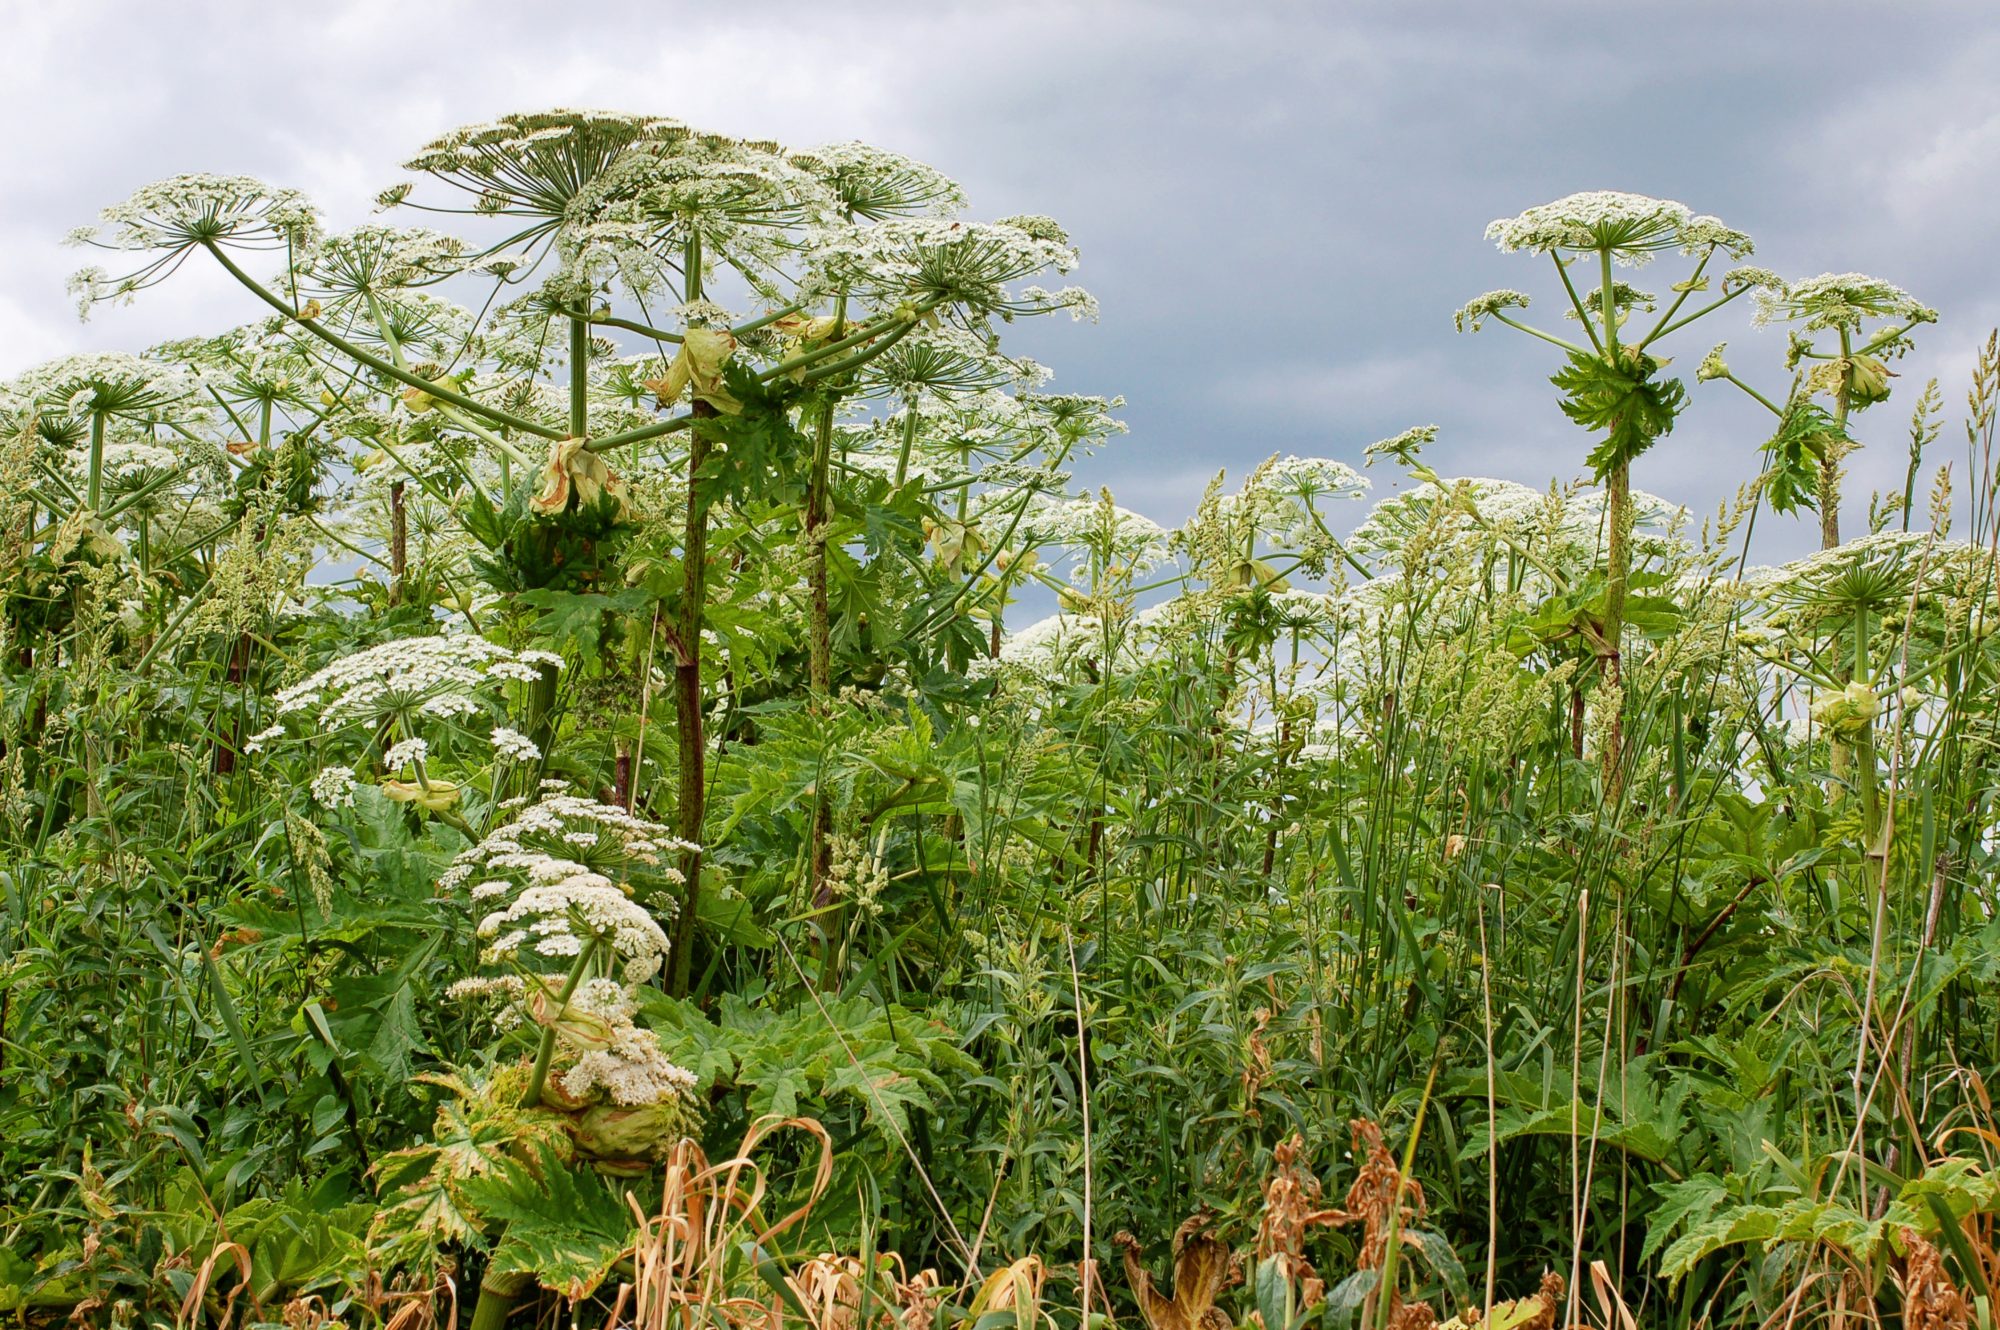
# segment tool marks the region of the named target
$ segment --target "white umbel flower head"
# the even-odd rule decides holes
[[[473,635],[443,635],[395,640],[343,657],[275,696],[276,713],[282,716],[308,712],[323,731],[394,714],[422,711],[433,716],[475,714],[505,681],[535,681],[543,665],[561,666],[562,658],[544,650],[514,651]]]
[[[421,764],[428,758],[429,744],[423,738],[408,738],[395,744],[384,754],[383,763],[386,769],[393,772],[413,763]]]
[[[120,352],[86,352],[66,356],[30,370],[12,385],[13,390],[43,406],[78,418],[94,414],[137,420],[156,419],[185,404],[198,387],[195,378],[179,366]]]
[[[791,155],[792,164],[818,178],[832,194],[840,211],[854,217],[874,221],[913,215],[950,215],[965,205],[959,185],[927,165],[886,150],[852,141],[825,145]]]
[[[816,234],[807,255],[809,287],[816,290],[846,289],[879,305],[925,302],[957,310],[974,319],[1044,313],[1061,307],[1084,313],[1091,307],[1087,294],[1072,288],[1053,293],[1036,288],[1013,293],[1009,285],[1044,272],[1066,273],[1077,264],[1077,255],[1060,229],[1046,219],[1021,217],[994,223],[959,222],[937,218],[894,219],[869,227],[829,227]]]
[[[334,809],[353,805],[357,781],[352,769],[343,765],[335,765],[324,768],[314,776],[308,787],[311,798],[323,807]]]
[[[495,726],[491,734],[491,742],[495,752],[500,757],[522,762],[533,762],[539,760],[542,755],[538,746],[524,734],[504,726]]]
[[[486,913],[479,926],[490,960],[498,961],[525,948],[543,957],[575,956],[590,936],[607,943],[622,960],[626,982],[639,982],[658,971],[668,943],[652,912],[632,898],[630,882],[681,883],[682,875],[665,857],[692,848],[665,828],[618,807],[552,791],[458,857],[438,882],[440,892],[455,892],[470,885],[472,899],[483,904],[512,896],[505,906]],[[671,900],[655,890],[646,897],[670,914]]]
[[[102,209],[103,228],[84,228],[70,233],[70,242],[126,250],[184,249],[198,243],[228,244],[255,248],[308,247],[319,233],[319,214],[307,198],[296,190],[274,187],[249,176],[198,173],[179,175],[143,186],[123,202]]]
[[[1760,290],[1757,296],[1760,322],[1787,321],[1802,323],[1807,332],[1834,329],[1858,330],[1867,318],[1915,323],[1936,321],[1937,312],[1914,299],[1901,288],[1875,277],[1851,273],[1825,273],[1790,285]]]
[[[554,1027],[568,1065],[559,1078],[560,1090],[572,1100],[587,1101],[600,1096],[623,1108],[643,1107],[673,1100],[692,1100],[698,1085],[695,1075],[666,1056],[657,1035],[633,1023],[634,1005],[623,989],[607,980],[596,980],[581,986]]]
[[[544,958],[578,956],[586,940],[594,939],[610,948],[623,962],[622,973],[627,983],[640,983],[658,972],[669,948],[667,937],[655,918],[608,879],[573,862],[544,857],[531,867],[530,876],[548,880],[522,889],[506,908],[487,914],[477,926],[489,962],[504,959],[525,948]]]
[[[1379,458],[1389,457],[1404,465],[1411,465],[1425,447],[1435,442],[1440,428],[1435,425],[1423,425],[1410,428],[1396,435],[1369,445],[1363,452],[1370,465]]]
[[[302,292],[336,303],[372,294],[437,283],[467,267],[467,245],[459,238],[425,228],[399,228],[378,224],[367,224],[325,239],[298,275]]]
[[[1752,251],[1749,237],[1708,216],[1698,217],[1678,202],[1618,191],[1587,191],[1533,207],[1512,218],[1495,219],[1485,233],[1503,252],[1576,253],[1608,251],[1614,260],[1627,265],[1640,265],[1662,250],[1694,251],[1719,248],[1738,258]]]
[[[1055,544],[1076,552],[1090,551],[1139,574],[1157,567],[1169,557],[1170,532],[1142,514],[1098,498],[1060,499],[1037,495],[1021,525],[1020,533],[1027,544]]]
[[[317,242],[320,224],[316,209],[300,192],[271,186],[248,176],[188,174],[145,185],[124,201],[101,211],[102,227],[83,227],[69,233],[68,243],[121,251],[150,252],[160,255],[136,270],[114,279],[97,266],[74,273],[69,285],[85,318],[94,303],[108,299],[125,299],[171,274],[188,252],[199,246],[256,250],[287,249],[303,253]]]

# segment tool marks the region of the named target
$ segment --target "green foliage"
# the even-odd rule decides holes
[[[1748,240],[1666,202],[1593,195],[1501,225],[1511,247],[1600,260],[1682,250],[1692,269],[1648,336],[1649,297],[1614,283],[1554,383],[1616,496],[1441,477],[1418,454],[1427,426],[1382,445],[1412,476],[1353,529],[1324,503],[1364,488],[1336,459],[1283,457],[1211,490],[1173,532],[1073,487],[1072,467],[1118,431],[1115,401],[1053,394],[997,341],[1003,324],[1088,300],[1030,284],[1075,258],[1047,218],[846,228],[956,200],[929,169],[849,144],[822,159],[629,116],[507,118],[434,143],[414,167],[512,228],[493,250],[391,226],[308,240],[296,200],[235,181],[171,181],[135,204],[170,267],[284,239],[283,292],[234,271],[277,317],[135,363],[204,367],[214,393],[78,420],[55,368],[7,388],[0,515],[0,1310],[130,1327],[238,1314],[412,1325],[425,1290],[487,1288],[475,1324],[534,1319],[608,1317],[646,1233],[708,1243],[677,1306],[835,1307],[830,1324],[1081,1325],[1082,1271],[1109,1269],[1112,1233],[1155,1251],[1198,1227],[1248,1272],[1212,1310],[1276,1330],[1374,1323],[1419,1299],[1462,1328],[1479,1271],[1532,1298],[1494,1308],[1496,1328],[1556,1314],[1546,1276],[1598,1259],[1649,1325],[1781,1324],[1829,1261],[1891,1314],[1923,1238],[1956,1288],[1983,1288],[1999,987],[1995,475],[1955,478],[1920,525],[1746,578],[1749,507],[1702,531],[1624,482],[1688,404],[1654,342],[1769,278],[1704,270]],[[1776,427],[1760,502],[1806,508],[1886,370],[1856,348],[1853,383],[1808,375]],[[2000,348],[1975,372],[1972,455],[1990,457]],[[1357,1119],[1412,1145],[1409,1163],[1346,1154]],[[672,1196],[707,1220],[684,1231],[634,1220]],[[1473,311],[1524,329],[1525,295],[1496,291]],[[1092,1314],[1131,1317],[1127,1292],[1092,1277]],[[98,475],[91,439],[110,437],[135,470]],[[1386,1185],[1404,1197],[1385,1256]]]
[[[492,1254],[490,1268],[497,1274],[531,1274],[547,1288],[574,1302],[590,1295],[606,1278],[615,1262],[630,1250],[633,1240],[632,1215],[622,1196],[594,1171],[571,1165],[544,1144],[529,1160],[501,1159],[493,1171],[469,1175],[462,1186],[467,1199],[491,1225],[504,1225],[503,1234]]]
[[[1570,354],[1565,366],[1549,380],[1563,395],[1559,403],[1564,414],[1578,426],[1604,436],[1592,449],[1586,460],[1599,479],[1630,463],[1670,432],[1687,399],[1685,389],[1679,380],[1658,378],[1666,363],[1636,348],[1621,348],[1616,363],[1601,356],[1580,352]]]
[[[809,1002],[784,1013],[752,1008],[736,995],[722,996],[713,1023],[684,1004],[654,998],[650,1011],[669,1051],[704,1082],[741,1094],[740,1119],[747,1121],[769,1115],[792,1117],[810,1108],[819,1115],[846,1110],[858,1113],[880,1138],[883,1149],[893,1154],[912,1126],[911,1113],[932,1110],[952,1079],[978,1073],[979,1065],[959,1050],[957,1033],[934,1017],[857,997]]]
[[[1786,405],[1773,437],[1762,446],[1769,459],[1767,466],[1767,497],[1773,509],[1783,514],[1815,507],[1820,466],[1852,442],[1839,422],[1831,414],[1806,395],[1795,393]]]

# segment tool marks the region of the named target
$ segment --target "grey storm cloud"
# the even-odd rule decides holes
[[[1417,423],[1438,423],[1437,467],[1534,483],[1577,476],[1587,442],[1555,409],[1549,350],[1503,329],[1454,335],[1450,311],[1493,286],[1549,292],[1547,265],[1484,242],[1486,221],[1576,189],[1621,189],[1676,198],[1754,235],[1758,262],[1791,277],[1858,268],[1896,282],[1940,309],[1886,405],[1867,413],[1849,487],[1852,525],[1872,488],[1900,490],[1908,407],[1933,375],[1955,408],[2000,301],[1989,259],[2000,236],[2000,9],[1971,5],[1810,3],[1560,4],[768,3],[751,6],[621,3],[140,4],[0,4],[0,99],[14,128],[0,152],[0,378],[72,349],[130,347],[251,318],[250,297],[193,264],[166,289],[79,325],[63,279],[83,261],[60,238],[144,181],[194,169],[251,174],[305,190],[341,225],[361,220],[410,150],[448,127],[511,110],[580,104],[657,112],[725,131],[802,143],[859,137],[921,157],[960,179],[980,215],[1045,212],[1064,222],[1085,256],[1078,278],[1102,300],[1100,323],[1022,328],[1013,344],[1055,367],[1061,388],[1125,396],[1131,433],[1077,473],[1166,522],[1186,515],[1217,468],[1239,473],[1276,451],[1332,456],[1358,465],[1367,443]],[[1704,511],[1755,475],[1762,411],[1722,386],[1689,384],[1696,401],[1676,434],[1638,464],[1638,483]],[[1782,337],[1731,308],[1674,350],[1687,377],[1709,343],[1727,336],[1738,371],[1783,388]],[[1807,524],[1771,523],[1764,558],[1809,544]]]

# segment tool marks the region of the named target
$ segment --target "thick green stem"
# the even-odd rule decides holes
[[[501,1330],[522,1292],[528,1287],[530,1280],[524,1272],[489,1272],[480,1283],[479,1293],[471,1323],[471,1330]]]
[[[530,690],[529,734],[536,746],[546,753],[551,750],[554,733],[554,710],[560,676],[558,667],[544,661],[539,667],[539,672]]]
[[[683,548],[683,584],[674,640],[678,770],[677,835],[691,847],[682,853],[679,866],[685,878],[679,912],[676,917],[668,987],[673,996],[683,996],[688,990],[701,881],[706,785],[706,752],[701,657],[705,613],[708,492],[702,474],[711,446],[701,423],[717,414],[706,400],[692,403]],[[684,297],[690,305],[701,298],[701,250],[698,235],[687,242]]]
[[[827,540],[830,517],[830,479],[834,420],[838,404],[838,394],[830,388],[818,421],[813,446],[804,518],[804,537],[807,543],[811,603],[809,633],[809,680],[815,706],[823,707],[831,689],[830,595],[828,580]],[[836,299],[832,336],[839,339],[844,329],[847,301],[844,290]]]
[[[1622,790],[1622,634],[1631,560],[1630,545],[1632,518],[1629,462],[1620,461],[1614,468],[1608,482],[1608,516],[1609,528],[1605,604],[1598,654],[1600,669],[1599,687],[1609,691],[1601,757],[1606,800],[1615,804]]]
[[[407,523],[406,482],[399,480],[390,485],[390,515],[391,521],[390,544],[390,561],[391,581],[389,601],[392,606],[403,603],[407,565]]]
[[[827,556],[828,524],[830,520],[830,466],[835,400],[829,396],[820,417],[815,437],[804,519],[804,535],[807,545],[810,590],[809,661],[809,681],[815,704],[822,706],[831,689],[830,599]]]
[[[1603,332],[1603,343],[1607,359],[1616,362],[1616,353],[1619,347],[1618,326],[1611,254],[1610,249],[1601,249],[1599,253],[1601,277],[1601,286],[1599,294]]]
[[[1836,443],[1821,461],[1818,491],[1823,549],[1832,549],[1840,545],[1839,501],[1840,457]],[[1850,409],[1848,381],[1852,369],[1848,363],[1853,355],[1850,332],[1843,327],[1840,331],[1842,370],[1840,381],[1835,393],[1835,420],[1838,438],[1845,438]]]
[[[91,416],[91,434],[89,467],[86,496],[86,507],[94,514],[98,512],[100,503],[106,419],[104,413],[94,411]]]
[[[521,1108],[530,1109],[540,1106],[543,1091],[553,1058],[557,1038],[555,1023],[585,976],[600,945],[600,940],[593,936],[584,941],[574,962],[554,1000],[553,1009],[542,1031],[529,1081],[521,1102]]]
[[[831,459],[834,419],[838,403],[837,394],[830,390],[816,426],[804,520],[807,545],[810,600],[808,635],[808,659],[811,706],[824,717],[830,710],[831,682],[831,624],[828,558]],[[808,848],[808,880],[815,907],[823,908],[830,903],[828,886],[831,866],[832,801],[822,782],[815,794]],[[843,290],[836,300],[832,338],[838,340],[844,332],[847,298]],[[830,966],[834,952],[829,946],[826,961]]]
[[[1880,796],[1872,719],[1862,722],[1853,747],[1853,763],[1862,801],[1865,846],[1873,849],[1881,828]],[[1869,657],[1871,628],[1869,612],[1865,605],[1856,609],[1855,642],[1850,682],[1867,686],[1870,681]]]
[[[1617,459],[1608,477],[1607,496],[1608,541],[1604,613],[1598,646],[1599,674],[1598,687],[1605,691],[1604,735],[1600,755],[1604,796],[1608,805],[1615,805],[1622,792],[1622,631],[1631,560],[1630,543],[1632,520],[1629,458]],[[1616,365],[1620,356],[1610,250],[1600,250],[1601,282],[1600,300],[1607,360]]]
[[[569,429],[572,438],[587,438],[588,426],[588,405],[587,401],[588,379],[589,324],[581,319],[571,319],[570,324],[569,366],[570,375]]]
[[[902,433],[893,484],[897,488],[901,488],[905,482],[918,428],[918,415],[914,400],[906,406]]]

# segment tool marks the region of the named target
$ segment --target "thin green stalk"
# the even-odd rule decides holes
[[[468,410],[495,423],[549,439],[563,437],[559,431],[478,401],[454,390],[421,378],[323,328],[318,319],[302,319],[292,307],[253,279],[218,246],[208,240],[204,245],[239,282],[292,323],[331,345],[354,360],[407,386],[417,388],[433,397]]]
[[[1443,1061],[1444,1046],[1441,1042],[1432,1060],[1429,1073],[1402,1156],[1389,1209],[1381,1270],[1377,1288],[1375,1330],[1387,1330],[1394,1308],[1401,1242],[1400,1230],[1403,1193],[1413,1170],[1414,1159],[1439,1069]]]

